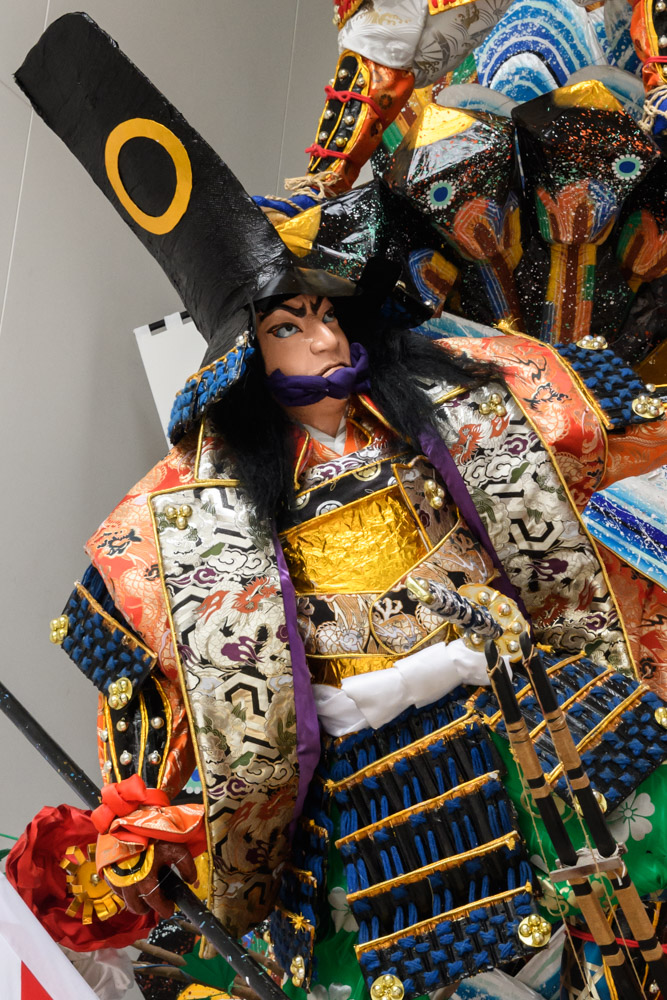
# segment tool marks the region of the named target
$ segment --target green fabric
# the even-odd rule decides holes
[[[609,826],[616,840],[626,844],[627,852],[624,857],[629,873],[641,896],[664,892],[667,885],[667,762],[659,766],[609,817]],[[553,884],[545,873],[556,868],[556,854],[537,811],[524,788],[507,741],[493,733],[494,742],[508,770],[503,782],[518,812],[519,826],[524,838],[544,896],[541,904],[545,917],[554,921],[565,915],[578,913],[571,887],[566,883]],[[583,821],[567,803],[556,797],[565,826],[576,849],[587,845]],[[609,880],[603,876],[594,876],[593,881],[604,882],[606,896],[613,897]]]
[[[199,943],[194,950],[184,955],[185,965],[182,970],[191,976],[198,982],[226,993],[231,993],[231,986],[236,974],[229,964],[219,955],[209,959],[202,959],[198,957]]]

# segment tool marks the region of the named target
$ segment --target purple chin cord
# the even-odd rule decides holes
[[[365,348],[359,343],[351,343],[350,348],[351,365],[340,369],[327,376],[315,376],[285,375],[278,369],[266,378],[266,383],[276,402],[285,407],[307,406],[318,402],[327,397],[344,399],[354,394],[370,393],[370,383],[368,367],[368,356]]]

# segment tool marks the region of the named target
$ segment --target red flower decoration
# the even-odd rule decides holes
[[[146,936],[159,920],[154,912],[141,916],[131,913],[106,883],[97,879],[93,861],[97,834],[88,812],[63,805],[55,808],[45,806],[33,819],[6,858],[6,877],[55,941],[75,951],[83,952],[106,948],[123,948]]]

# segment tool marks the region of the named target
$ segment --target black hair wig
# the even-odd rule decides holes
[[[277,518],[291,503],[294,493],[294,438],[290,431],[292,421],[267,391],[261,353],[257,349],[243,378],[208,413],[225,440],[241,481],[255,509],[258,520]],[[349,328],[358,325],[347,321],[344,325],[350,340],[362,342],[368,351],[371,380],[371,398],[390,425],[406,440],[416,445],[420,434],[427,427],[435,427],[433,404],[419,382],[420,378],[471,387],[498,375],[496,365],[456,358],[424,336],[411,330],[398,330],[381,323],[368,324],[373,333]]]

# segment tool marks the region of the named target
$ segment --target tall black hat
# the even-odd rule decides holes
[[[227,355],[252,324],[252,302],[273,294],[306,292],[333,298],[355,294],[353,283],[321,270],[303,268],[221,158],[121,51],[116,43],[84,13],[66,14],[49,26],[16,73],[16,81],[44,121],[63,140],[168,276],[209,345],[202,366]]]

